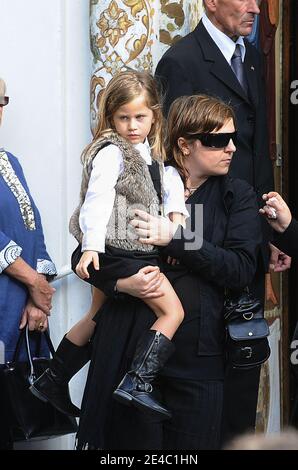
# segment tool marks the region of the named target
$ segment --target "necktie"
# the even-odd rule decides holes
[[[239,44],[237,44],[235,48],[235,51],[231,59],[231,66],[238,80],[246,94],[247,94],[248,90],[247,79],[246,79],[244,67],[241,56],[241,49]]]

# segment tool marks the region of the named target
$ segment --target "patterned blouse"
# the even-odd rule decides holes
[[[40,216],[29,191],[21,166],[16,157],[0,148],[0,364],[11,359],[19,333],[19,322],[28,297],[28,292],[26,286],[5,273],[6,268],[20,256],[33,268],[46,275],[56,275],[56,269],[46,250]]]

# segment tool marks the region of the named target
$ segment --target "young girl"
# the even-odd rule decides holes
[[[196,95],[177,99],[173,104],[167,119],[168,128],[167,139],[168,147],[167,156],[173,156],[173,163],[185,180],[187,203],[192,219],[186,230],[178,230],[174,238],[157,235],[161,220],[138,211],[138,222],[141,240],[165,247],[163,255],[179,260],[180,265],[166,264],[164,268],[168,278],[172,280],[185,312],[185,320],[173,338],[176,350],[160,373],[159,388],[164,401],[172,412],[172,419],[163,426],[154,420],[141,421],[137,413],[128,413],[111,404],[110,396],[124,362],[122,358],[131,357],[131,346],[137,343],[139,332],[147,324],[148,312],[143,303],[130,299],[104,306],[100,315],[100,327],[94,338],[94,347],[98,361],[93,357],[83,398],[83,414],[80,421],[77,449],[147,449],[196,450],[220,448],[221,439],[225,368],[224,359],[224,327],[222,314],[225,288],[237,291],[250,284],[257,266],[257,257],[261,236],[259,216],[255,192],[245,181],[231,178],[228,173],[235,149],[236,130],[234,113],[230,106],[212,97]],[[118,281],[119,286],[124,293],[137,287],[133,278]],[[162,218],[163,224],[171,226],[170,220]],[[119,334],[119,344],[115,347],[115,334]]]
[[[163,119],[157,90],[153,77],[146,73],[133,71],[121,72],[111,80],[102,94],[99,107],[98,126],[93,141],[84,151],[82,156],[83,172],[79,206],[71,218],[70,231],[79,240],[80,244],[73,254],[72,265],[79,277],[90,283],[96,288],[93,292],[93,307],[88,313],[67,335],[66,340],[78,346],[84,345],[92,335],[95,324],[92,319],[95,313],[102,305],[106,298],[105,293],[112,282],[116,285],[117,279],[127,277],[137,273],[140,269],[159,265],[158,252],[154,246],[140,243],[132,227],[129,223],[135,216],[135,209],[143,209],[153,215],[159,215],[159,195],[162,200],[164,214],[169,216],[176,226],[183,223],[188,214],[185,207],[183,183],[177,171],[172,167],[164,168],[162,162],[165,158],[162,130]],[[184,317],[183,308],[169,281],[164,277],[161,286],[163,296],[144,300],[158,317],[150,329],[140,338],[130,369],[114,392],[114,398],[126,404],[132,404],[142,410],[167,418],[171,416],[169,411],[157,401],[153,394],[152,382],[173,351],[171,340]],[[34,389],[40,388],[37,381],[34,385]]]

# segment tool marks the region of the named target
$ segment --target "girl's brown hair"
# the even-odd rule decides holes
[[[235,125],[236,119],[233,109],[227,104],[217,98],[204,95],[193,95],[191,96],[184,96],[177,99],[173,102],[170,108],[167,120],[167,129],[166,152],[170,159],[171,164],[176,167],[185,183],[188,177],[188,172],[185,166],[185,158],[178,144],[178,139],[182,137],[191,143],[194,140],[192,136],[199,133],[209,133],[219,130],[229,119],[233,119]]]
[[[148,140],[152,151],[152,157],[157,160],[165,160],[166,155],[163,143],[164,139],[164,134],[163,118],[159,96],[156,84],[154,78],[149,73],[139,71],[129,70],[120,72],[115,76],[111,80],[101,94],[99,102],[99,106],[97,120],[98,124],[94,135],[93,142],[86,147],[82,155],[82,163],[86,162],[92,144],[107,132],[113,130],[113,116],[120,107],[130,102],[142,94],[145,96],[146,104],[154,113],[154,122],[148,136]]]

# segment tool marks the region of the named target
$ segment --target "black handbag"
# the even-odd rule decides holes
[[[29,389],[30,385],[48,368],[50,359],[44,358],[32,357],[30,345],[30,333],[27,325],[20,333],[15,350],[12,362],[6,362],[3,372],[4,385],[8,401],[9,423],[13,441],[32,440],[41,440],[77,432],[78,425],[75,418],[62,413],[55,408],[48,402],[44,402],[34,396]],[[18,362],[19,352],[25,339],[28,361],[22,362]],[[52,355],[55,353],[54,349],[47,331],[44,334],[48,345]]]
[[[252,296],[247,289],[239,294],[226,293],[224,305],[224,315],[226,332],[225,353],[227,364],[238,369],[249,369],[259,365],[266,361],[270,355],[270,349],[267,337],[269,333],[268,323],[264,317],[264,313],[262,305],[260,301]]]

